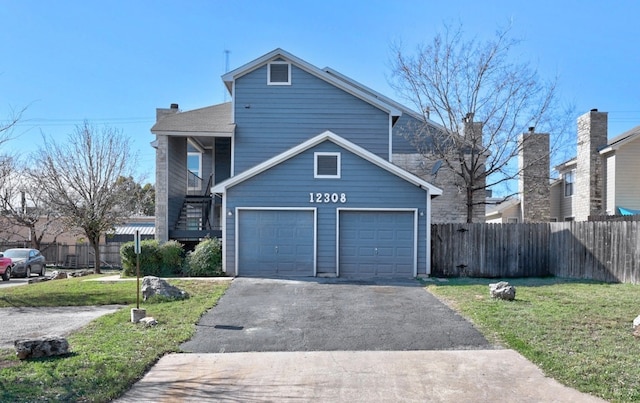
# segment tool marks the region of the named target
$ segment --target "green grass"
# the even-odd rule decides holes
[[[429,290],[473,322],[489,340],[515,350],[540,367],[545,374],[572,388],[615,402],[640,401],[640,341],[632,336],[632,321],[640,312],[640,286],[628,284],[609,284],[547,278],[543,279],[508,279],[510,284],[516,286],[516,301],[495,300],[490,297],[488,284],[500,280],[460,279],[433,283],[427,286]]]
[[[5,306],[48,306],[126,304],[131,305],[112,314],[103,316],[93,321],[87,326],[67,337],[71,352],[69,356],[21,361],[16,358],[14,349],[0,351],[0,401],[18,401],[22,402],[45,401],[107,402],[123,394],[164,354],[178,351],[180,343],[190,339],[195,331],[195,324],[203,313],[216,304],[228,286],[228,282],[192,281],[173,280],[169,282],[188,292],[191,297],[187,300],[157,303],[141,303],[140,307],[146,309],[147,316],[152,316],[159,321],[157,326],[147,328],[130,322],[130,308],[135,307],[136,295],[136,283],[129,281],[106,283],[88,281],[84,278],[53,281],[0,290],[0,305]]]

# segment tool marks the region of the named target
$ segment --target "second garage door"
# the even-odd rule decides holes
[[[315,245],[314,211],[310,210],[240,210],[239,214],[238,237],[239,242],[238,255],[238,275],[243,276],[314,276],[315,254]]]
[[[339,276],[344,277],[401,277],[408,278],[414,276],[415,260],[415,236],[414,211],[339,211]]]

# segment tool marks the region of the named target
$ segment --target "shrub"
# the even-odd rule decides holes
[[[222,262],[221,243],[217,238],[211,239],[207,238],[199,243],[194,250],[187,255],[187,263],[186,274],[194,277],[217,276],[223,276],[224,274],[222,270]]]
[[[158,241],[154,240],[143,240],[140,244],[141,248],[140,259],[140,276],[146,276],[148,275],[157,276],[161,274],[161,258]],[[136,264],[137,260],[134,248],[134,242],[127,242],[121,246],[120,252],[122,260],[122,264],[125,276],[136,276]]]
[[[169,241],[159,246],[159,252],[161,264],[161,270],[163,273],[174,274],[181,274],[183,270],[185,261],[185,252],[182,245],[176,241]]]
[[[160,276],[164,274],[179,274],[182,272],[185,260],[185,253],[181,244],[176,241],[170,241],[161,245],[155,240],[141,240],[140,267],[140,276],[146,276],[151,275],[156,276]],[[134,249],[134,242],[129,242],[122,245],[120,252],[125,276],[136,276],[136,255]]]

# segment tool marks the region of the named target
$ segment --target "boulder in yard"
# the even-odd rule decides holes
[[[14,344],[16,350],[16,354],[19,359],[24,360],[30,358],[37,358],[54,356],[65,355],[69,353],[69,345],[66,338],[55,336],[46,336],[37,338],[16,340]]]
[[[152,317],[144,317],[138,322],[144,325],[145,327],[149,327],[157,325],[158,323],[156,319]]]
[[[54,271],[53,271],[50,276],[49,276],[51,280],[66,279],[68,278],[68,276],[66,272],[56,271],[58,270]]]
[[[144,302],[149,298],[156,295],[162,297],[169,299],[185,299],[190,296],[184,291],[174,286],[170,285],[167,281],[154,276],[145,276],[142,281],[142,288],[141,290]]]
[[[502,281],[501,282],[489,284],[490,292],[491,297],[506,300],[510,300],[510,301],[515,299],[516,291],[515,287],[511,286],[508,282]]]

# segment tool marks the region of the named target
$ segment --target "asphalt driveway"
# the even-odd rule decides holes
[[[414,280],[389,282],[349,281],[334,279],[316,279],[304,281],[246,278],[236,278],[218,304],[201,318],[197,326],[197,334],[181,346],[183,351],[197,353],[316,351],[384,351],[489,349],[493,348],[472,325],[425,290],[419,282]]]

